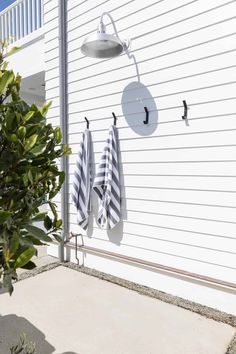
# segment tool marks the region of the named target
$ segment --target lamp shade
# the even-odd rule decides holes
[[[96,33],[91,35],[86,38],[83,43],[81,49],[81,51],[84,55],[95,58],[110,58],[115,57],[121,54],[125,48],[125,44],[121,42],[121,40],[117,37],[113,35],[105,33],[106,32],[98,32]]]

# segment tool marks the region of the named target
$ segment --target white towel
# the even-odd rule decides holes
[[[80,146],[74,174],[74,178],[72,192],[72,200],[77,210],[77,221],[80,226],[85,230],[87,229],[88,225],[89,213],[91,210],[90,196],[91,192],[91,137],[90,130],[86,129],[83,134],[82,140]]]
[[[121,204],[120,181],[119,175],[118,152],[118,134],[116,126],[111,126],[109,130],[109,134],[98,168],[94,181],[93,188],[99,199],[99,207],[98,216],[97,220],[100,227],[104,228],[108,226],[111,229],[120,221],[121,217]]]

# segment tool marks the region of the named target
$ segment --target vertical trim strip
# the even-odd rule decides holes
[[[62,140],[64,144],[68,144],[68,113],[67,90],[67,8],[67,1],[63,0],[59,0],[59,62],[59,91],[60,113],[60,122],[62,133]],[[68,197],[68,156],[63,156],[61,159],[61,169],[64,171],[66,176],[65,181],[62,187],[61,196],[61,212],[63,224],[62,236],[62,240],[59,251],[59,258],[62,263],[65,259],[64,252],[64,245],[69,233],[68,230],[69,229],[68,206],[69,202]]]

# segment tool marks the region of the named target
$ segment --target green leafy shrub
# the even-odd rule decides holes
[[[60,190],[65,178],[64,172],[59,170],[58,166],[59,158],[70,153],[69,147],[61,143],[62,137],[60,129],[54,128],[45,120],[50,104],[46,104],[41,108],[34,104],[30,106],[20,98],[20,89],[21,77],[12,71],[7,69],[7,63],[5,59],[8,54],[3,44],[0,54],[0,279],[3,278],[3,286],[7,288],[10,294],[13,290],[12,281],[17,278],[16,269],[21,268],[33,269],[36,265],[30,260],[37,252],[35,246],[40,246],[55,239],[60,241],[60,230],[62,226],[62,220],[58,219],[56,207],[52,200]],[[51,209],[53,217],[49,217],[48,212],[40,212],[40,206],[46,203]],[[44,230],[36,226],[37,221],[44,224]]]

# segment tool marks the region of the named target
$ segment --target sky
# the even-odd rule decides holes
[[[1,11],[7,7],[14,2],[16,1],[14,0],[0,0],[0,11]]]

